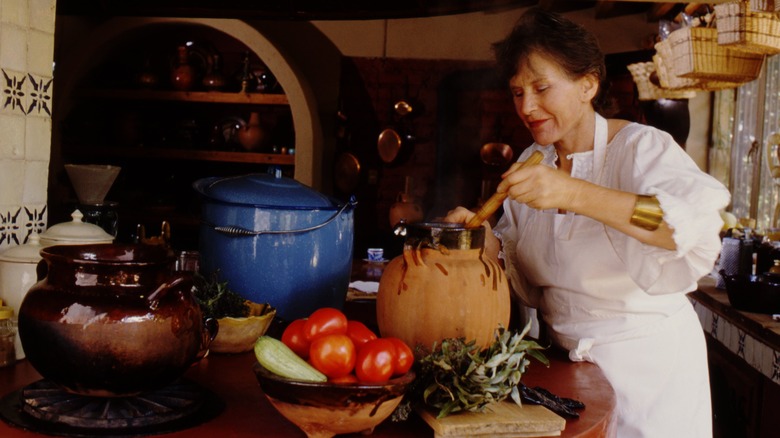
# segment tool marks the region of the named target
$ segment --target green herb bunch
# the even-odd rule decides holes
[[[194,286],[193,291],[196,299],[200,306],[205,318],[242,317],[248,316],[250,312],[250,308],[246,301],[246,299],[229,289],[227,281],[219,282],[218,273],[215,272],[209,279],[198,273],[194,274]]]
[[[512,331],[499,327],[494,341],[487,349],[481,349],[476,346],[474,341],[466,342],[464,338],[449,338],[441,341],[439,346],[434,345],[432,352],[426,354],[418,360],[418,377],[412,390],[414,398],[421,398],[424,404],[439,409],[437,419],[459,411],[483,411],[488,404],[502,401],[510,396],[518,405],[522,403],[519,387],[521,377],[530,363],[528,355],[549,367],[549,360],[540,352],[543,348],[536,341],[523,339],[531,327],[527,325],[522,332]]]

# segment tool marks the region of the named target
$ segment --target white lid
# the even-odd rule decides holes
[[[77,209],[70,216],[74,219],[70,222],[64,222],[51,227],[41,234],[40,238],[43,243],[54,242],[64,244],[105,243],[112,243],[115,238],[100,227],[90,223],[82,222],[83,214]]]
[[[3,261],[19,263],[36,263],[41,260],[40,250],[42,249],[40,242],[40,237],[37,232],[34,232],[29,236],[28,243],[11,247],[0,253],[0,261]]]

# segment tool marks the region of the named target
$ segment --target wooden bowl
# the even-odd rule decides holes
[[[256,363],[253,369],[261,388],[269,401],[282,415],[301,429],[310,438],[330,438],[337,434],[358,433],[368,434],[394,412],[415,377],[412,371],[400,377],[391,380],[383,384],[343,384],[307,382],[288,379],[272,373]]]
[[[277,311],[268,304],[260,304],[249,301],[250,312],[250,316],[238,318],[230,317],[221,318],[217,320],[219,325],[217,335],[211,343],[208,350],[215,353],[239,353],[251,351],[257,338],[265,334],[269,327]]]

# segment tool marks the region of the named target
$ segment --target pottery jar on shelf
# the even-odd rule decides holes
[[[236,136],[238,141],[245,150],[252,152],[257,151],[265,145],[268,137],[266,129],[261,122],[259,112],[251,112],[250,115],[249,121],[237,131]]]
[[[485,227],[466,228],[461,224],[439,223],[423,223],[409,224],[401,223],[396,228],[396,234],[405,235],[403,253],[389,262],[380,279],[376,305],[378,326],[381,336],[398,337],[414,348],[420,345],[428,350],[445,338],[464,338],[468,341],[475,340],[477,345],[486,346],[493,342],[498,326],[508,327],[510,315],[510,295],[508,281],[501,267],[483,254],[484,248]]]
[[[19,336],[30,364],[44,377],[69,392],[92,396],[127,396],[163,387],[180,377],[192,364],[205,355],[209,344],[217,333],[214,319],[205,320],[193,293],[193,274],[174,271],[175,253],[165,246],[138,244],[96,244],[92,245],[61,245],[44,248],[41,253],[47,268],[46,276],[31,288],[23,299],[18,316]]]
[[[193,88],[195,81],[196,72],[189,60],[189,49],[183,45],[177,48],[177,57],[171,71],[171,84],[174,89],[180,91],[187,91]]]

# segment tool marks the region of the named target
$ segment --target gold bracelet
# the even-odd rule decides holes
[[[663,220],[663,212],[657,199],[656,196],[646,195],[637,195],[636,202],[630,219],[630,223],[648,230],[653,231],[657,230]]]

